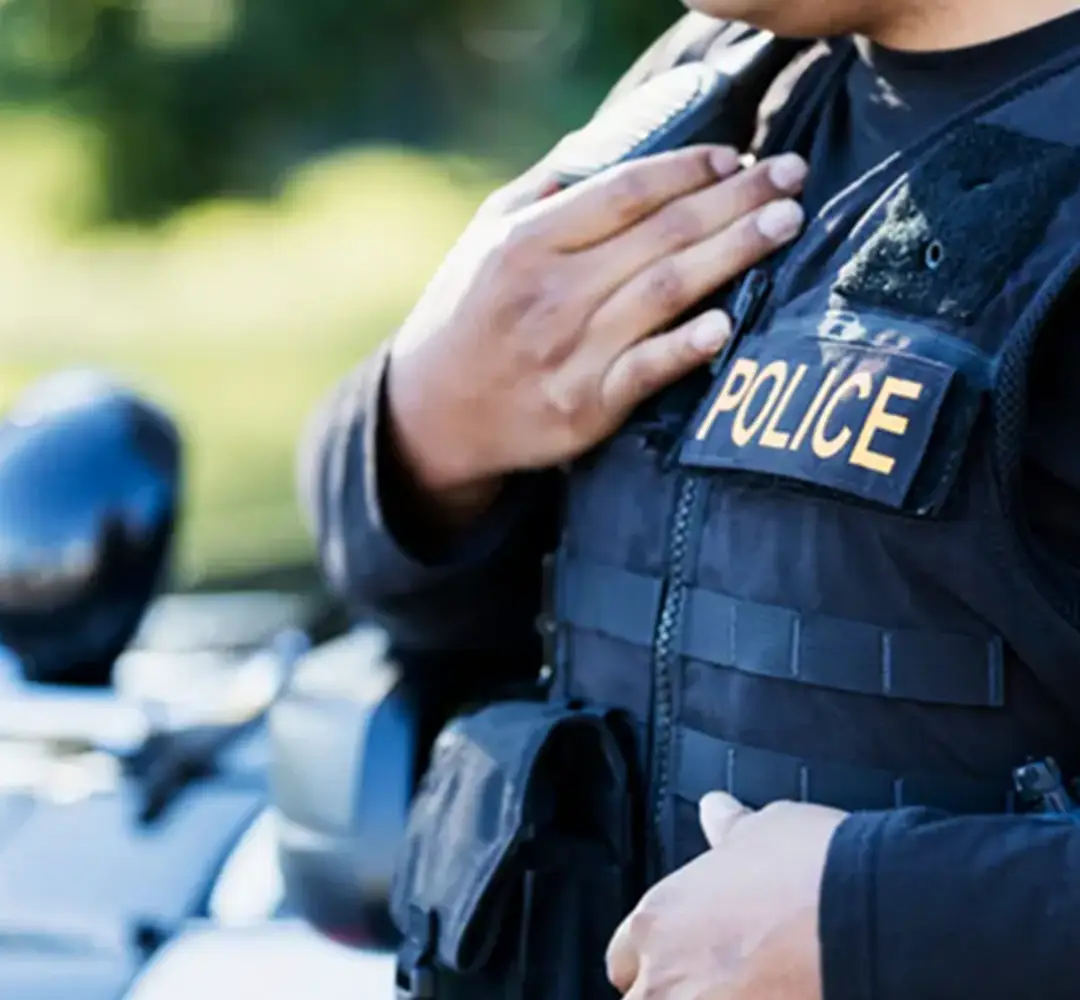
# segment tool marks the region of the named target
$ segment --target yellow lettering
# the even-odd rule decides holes
[[[739,448],[745,447],[754,437],[768,418],[770,412],[782,392],[788,369],[787,363],[783,361],[774,361],[765,366],[756,377],[750,389],[743,398],[742,402],[733,420],[731,435],[733,443]],[[746,422],[750,405],[760,389],[771,379],[774,383],[765,404],[749,426]]]
[[[717,417],[722,413],[734,410],[746,394],[752,383],[759,367],[757,361],[741,358],[734,362],[727,380],[722,388],[708,414],[695,435],[697,441],[705,440]]]
[[[765,429],[759,442],[761,446],[774,449],[785,449],[791,436],[788,432],[777,432],[776,428],[790,403],[791,398],[806,374],[807,368],[806,364],[800,364],[796,370],[792,379],[788,384]]]
[[[840,376],[840,369],[835,367],[829,370],[825,379],[819,388],[810,406],[804,415],[790,446],[790,450],[795,451],[800,448],[820,409],[836,381]]]
[[[921,396],[923,385],[917,382],[893,377],[887,377],[870,411],[849,459],[849,463],[889,476],[895,466],[895,458],[869,450],[874,436],[878,431],[903,437],[909,425],[909,419],[889,412],[886,407],[893,396],[915,401]]]
[[[812,437],[812,448],[816,456],[824,460],[832,458],[841,452],[852,436],[851,430],[845,426],[831,439],[827,438],[825,432],[836,408],[854,388],[859,399],[866,399],[871,395],[873,386],[871,374],[865,371],[852,374],[837,388],[823,410]]]

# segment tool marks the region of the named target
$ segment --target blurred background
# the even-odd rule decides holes
[[[177,583],[194,587],[273,570],[309,571],[313,556],[295,504],[294,453],[305,418],[327,388],[393,330],[484,194],[545,151],[562,133],[582,123],[620,73],[683,9],[678,0],[0,0],[0,411],[25,384],[56,367],[91,366],[114,371],[170,409],[185,434],[187,481]]]

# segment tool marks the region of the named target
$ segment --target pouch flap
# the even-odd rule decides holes
[[[625,758],[602,713],[537,702],[502,702],[455,720],[444,729],[435,744],[432,761],[413,804],[392,895],[392,918],[406,938],[431,937],[435,940],[413,942],[450,970],[464,975],[483,967],[500,931],[502,909],[521,877],[526,849],[551,818],[558,761],[572,760],[593,775],[600,774],[600,794],[627,787]],[[629,842],[628,816],[617,816],[608,825],[614,838],[613,853],[621,853]]]

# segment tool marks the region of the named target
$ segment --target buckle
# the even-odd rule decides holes
[[[1044,759],[1031,761],[1013,770],[1013,781],[1021,802],[1037,814],[1047,814],[1056,817],[1069,817],[1080,823],[1080,804],[1075,793],[1075,782],[1071,783],[1073,787],[1066,783],[1059,766],[1053,758],[1049,757]]]

